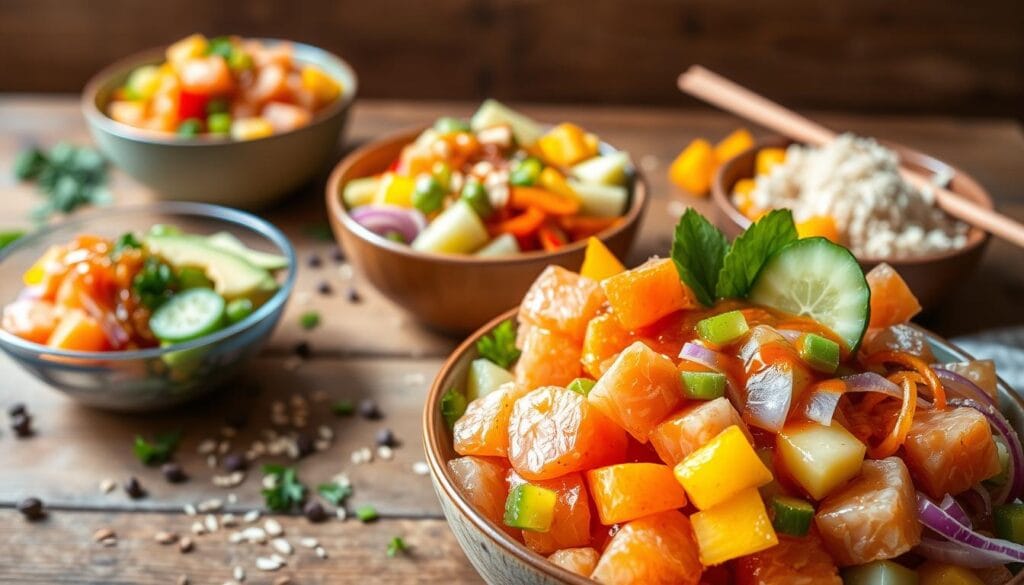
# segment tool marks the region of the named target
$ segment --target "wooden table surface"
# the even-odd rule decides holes
[[[4,427],[0,436],[0,583],[173,583],[184,574],[195,584],[229,582],[234,565],[245,567],[248,583],[270,583],[283,574],[302,584],[364,581],[372,574],[372,583],[479,582],[444,522],[428,478],[414,473],[414,464],[423,459],[419,422],[423,397],[431,379],[456,341],[428,332],[353,276],[348,266],[331,261],[331,244],[310,236],[307,229],[324,223],[321,177],[280,205],[263,213],[293,238],[302,260],[296,292],[269,347],[239,381],[218,395],[170,412],[145,416],[112,414],[81,407],[23,373],[7,357],[0,357],[0,407],[23,401],[35,417],[37,436],[19,441]],[[235,489],[213,486],[214,470],[197,448],[208,439],[224,440],[231,451],[245,451],[269,427],[272,404],[303,398],[310,404],[309,433],[327,425],[335,435],[328,449],[295,463],[304,484],[314,486],[344,471],[356,489],[348,508],[372,503],[382,515],[377,523],[333,520],[313,526],[300,517],[279,516],[293,545],[303,536],[315,536],[330,556],[325,560],[300,547],[277,574],[257,571],[254,558],[272,553],[267,546],[229,543],[229,528],[195,538],[196,549],[187,555],[155,542],[152,535],[164,529],[186,535],[197,518],[185,514],[184,506],[217,499],[235,516],[262,506],[258,469]],[[706,211],[708,202],[687,197],[668,186],[664,171],[674,155],[694,136],[718,138],[738,125],[736,118],[708,112],[564,107],[524,107],[543,121],[573,120],[632,153],[646,172],[655,196],[629,264],[667,251],[675,218],[689,204]],[[987,186],[1003,212],[1024,220],[1024,137],[1015,121],[932,118],[872,118],[822,114],[818,118],[831,126],[902,142],[961,166]],[[27,225],[26,215],[38,199],[32,187],[15,183],[10,172],[15,154],[29,144],[51,145],[59,141],[90,141],[74,97],[0,97],[0,229]],[[949,337],[996,326],[1024,323],[1019,304],[1024,295],[1024,252],[994,240],[974,281],[966,284],[923,322]],[[386,132],[429,122],[441,114],[469,115],[472,103],[362,102],[355,107],[348,147]],[[177,458],[192,479],[174,486],[133,458],[133,436],[177,429],[184,431]],[[333,417],[328,406],[337,399],[375,398],[386,416],[380,421]],[[374,444],[375,433],[382,428],[392,429],[401,442],[392,459],[353,465],[351,453]],[[117,172],[111,182],[117,204],[151,200],[150,191]],[[45,521],[28,525],[12,508],[27,495],[42,498],[51,512]],[[121,481],[135,475],[149,492],[145,499],[131,500],[119,489],[105,495],[98,487],[105,478]],[[324,318],[320,327],[307,333],[297,324],[300,313],[316,308]],[[411,548],[409,555],[389,559],[384,551],[393,536],[401,536]],[[92,534],[102,527],[116,531],[119,541],[109,549],[93,542]],[[220,436],[226,420],[243,413],[248,421],[233,438]],[[298,365],[291,352],[302,339],[312,344],[313,358]],[[326,280],[336,292],[329,296],[317,295],[316,286]],[[344,293],[352,286],[362,299],[352,304]],[[318,269],[307,262],[314,254],[324,261]]]

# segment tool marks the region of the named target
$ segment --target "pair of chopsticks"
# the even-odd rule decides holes
[[[797,141],[819,146],[834,140],[835,132],[753,92],[701,66],[693,66],[679,77],[678,85],[681,90],[702,100]],[[950,215],[972,225],[1024,248],[1024,225],[993,210],[985,208],[962,197],[943,187],[933,184],[928,177],[914,170],[901,167],[901,175],[907,182],[921,189],[928,188],[934,193],[938,206]]]

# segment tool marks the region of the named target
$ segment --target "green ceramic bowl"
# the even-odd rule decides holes
[[[99,73],[87,84],[82,97],[82,108],[94,140],[107,157],[131,176],[153,189],[159,198],[214,203],[233,207],[256,208],[264,206],[296,189],[319,172],[336,153],[357,89],[357,78],[352,68],[340,58],[319,48],[299,43],[292,43],[296,62],[318,66],[343,85],[343,94],[336,102],[318,113],[309,126],[249,142],[206,136],[188,139],[144,130],[114,121],[105,112],[114,90],[123,84],[132,70],[142,65],[161,63],[164,58],[164,48],[143,52],[116,63]],[[264,43],[271,45],[285,41],[261,38]]]

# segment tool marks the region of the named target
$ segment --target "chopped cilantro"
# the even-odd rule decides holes
[[[333,505],[338,506],[342,505],[346,498],[352,495],[353,491],[351,485],[343,485],[336,483],[325,483],[318,486],[317,490],[321,497],[322,497]]]
[[[379,515],[376,509],[371,505],[365,505],[355,509],[355,515],[361,522],[366,523],[372,522],[378,519]]]
[[[319,312],[312,310],[303,313],[300,317],[300,324],[303,329],[307,330],[311,330],[317,327],[320,323],[321,318]]]
[[[177,278],[169,265],[153,257],[149,257],[145,261],[142,268],[133,279],[132,286],[133,292],[138,295],[143,305],[151,309],[156,309],[170,297],[177,286]]]
[[[403,538],[395,535],[388,544],[386,552],[387,556],[391,558],[398,556],[400,554],[405,552],[408,548]]]
[[[288,511],[299,506],[305,498],[306,488],[300,481],[294,468],[277,465],[264,465],[263,473],[274,478],[273,487],[263,489],[262,492],[267,508],[272,511]]]
[[[476,343],[476,349],[481,357],[489,360],[499,366],[507,369],[520,357],[521,351],[515,346],[516,335],[512,321],[508,319],[496,327],[491,334],[485,336]]]
[[[175,432],[156,435],[151,443],[138,434],[135,438],[133,450],[136,457],[145,465],[153,465],[165,462],[170,459],[177,447],[180,440],[181,434],[180,430]]]

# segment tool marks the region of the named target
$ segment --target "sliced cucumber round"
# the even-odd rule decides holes
[[[779,251],[767,261],[755,279],[748,297],[751,302],[792,314],[808,316],[828,327],[843,339],[847,347],[853,352],[858,347],[870,317],[870,291],[862,269],[853,255],[846,249],[823,238],[817,237],[798,240]]]
[[[225,311],[225,299],[212,290],[205,288],[196,288],[183,291],[173,296],[153,313],[149,322],[150,331],[161,341],[175,343],[192,340],[214,332],[223,327]]]

